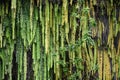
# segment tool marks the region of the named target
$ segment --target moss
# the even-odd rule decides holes
[[[12,80],[12,71],[16,69],[12,69],[13,63],[13,52],[15,52],[17,68],[17,79],[20,80],[25,80],[28,78],[29,68],[27,64],[28,62],[28,55],[27,51],[30,50],[32,55],[31,59],[32,63],[31,63],[33,71],[32,75],[34,75],[33,79],[38,80],[46,80],[50,79],[54,80],[63,79],[92,79],[92,77],[102,79],[112,79],[115,75],[118,79],[120,73],[119,68],[120,70],[119,63],[119,46],[120,40],[119,42],[120,22],[119,24],[120,18],[119,4],[118,0],[103,1],[97,0],[88,0],[90,1],[82,0],[34,0],[7,0],[5,1],[0,1],[0,51],[3,50],[0,53],[0,71],[3,73],[0,73],[0,78],[8,79]],[[81,62],[76,63],[76,58],[82,59]],[[63,62],[64,66],[60,63]],[[113,74],[116,73],[116,75]]]

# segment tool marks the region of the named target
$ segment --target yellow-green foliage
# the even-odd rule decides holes
[[[120,0],[0,0],[0,80],[5,79],[12,80],[15,75],[17,80],[28,80],[26,79],[35,80],[75,80],[80,79],[87,80],[91,79],[96,80],[98,79],[103,80],[110,80],[114,78],[112,77],[120,78],[120,38]],[[13,69],[14,65],[13,60],[17,60],[15,62],[18,68]],[[27,55],[32,55],[31,58]],[[13,72],[16,71],[16,74]],[[30,65],[30,61],[32,61],[31,63]],[[33,71],[32,73],[29,71]]]

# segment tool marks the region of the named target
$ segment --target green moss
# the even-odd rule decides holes
[[[82,0],[45,0],[23,0],[25,1],[19,0],[13,0],[9,1],[0,1],[0,73],[0,79],[4,78],[6,74],[9,80],[12,80],[12,66],[14,66],[12,62],[13,58],[13,52],[15,52],[17,68],[17,80],[25,80],[28,78],[27,74],[29,74],[28,66],[27,62],[29,53],[28,55],[27,51],[30,50],[32,54],[32,66],[34,78],[32,79],[39,80],[46,80],[50,79],[54,80],[63,79],[74,79],[78,78],[87,79],[91,78],[93,75],[95,79],[99,78],[111,78],[109,74],[106,73],[106,70],[101,66],[106,66],[103,64],[108,64],[103,60],[109,61],[110,59],[108,58],[109,54],[112,59],[112,72],[110,72],[111,76],[114,76],[114,72],[116,72],[116,77],[120,74],[119,67],[119,60],[117,63],[118,58],[114,55],[118,54],[115,48],[118,42],[115,38],[120,30],[119,25],[120,27],[119,18],[117,21],[117,14],[120,14],[117,10],[118,4],[112,0],[108,1],[92,0],[88,1]],[[96,78],[95,75],[97,71],[101,74]],[[105,56],[107,59],[100,58],[101,54]],[[107,46],[103,44],[104,40],[108,41],[107,42]],[[76,70],[74,72],[73,69],[75,66]],[[79,61],[78,59],[79,58],[83,61]],[[107,22],[110,24],[106,26]],[[105,50],[109,48],[109,51]],[[108,39],[106,38],[108,34]],[[110,53],[107,55],[105,54]],[[105,71],[99,71],[103,70]],[[83,76],[86,75],[86,77]],[[64,69],[63,67],[64,64]]]

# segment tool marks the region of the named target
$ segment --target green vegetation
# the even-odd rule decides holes
[[[115,79],[119,80],[120,78],[120,20],[120,0],[0,0],[0,80],[110,80]]]

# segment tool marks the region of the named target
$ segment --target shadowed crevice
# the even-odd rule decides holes
[[[34,74],[33,76],[34,73],[32,67],[33,60],[32,59],[32,53],[30,49],[27,51],[27,80],[34,80]]]

